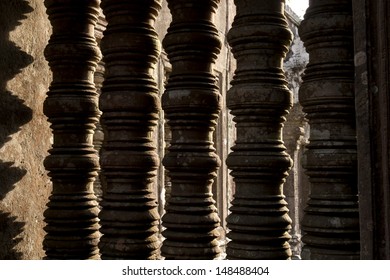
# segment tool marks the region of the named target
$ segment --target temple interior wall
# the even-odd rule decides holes
[[[49,124],[43,112],[43,105],[51,78],[51,73],[43,53],[45,47],[51,33],[51,29],[43,2],[38,0],[25,1],[21,0],[12,0],[8,1],[0,1],[0,123],[0,259],[39,259],[43,257],[42,242],[44,235],[43,213],[51,189],[51,185],[43,164],[52,140]]]
[[[51,33],[51,27],[47,17],[43,1],[39,0],[10,0],[0,2],[0,150],[0,259],[41,259],[44,255],[42,244],[45,233],[43,215],[52,187],[43,163],[52,142],[52,136],[47,119],[43,112],[43,105],[51,80],[51,73],[43,53]],[[215,139],[217,152],[223,161],[213,190],[218,194],[215,198],[222,218],[222,226],[226,226],[224,219],[228,211],[228,201],[234,191],[234,185],[224,161],[234,142],[234,123],[227,109],[221,111]],[[235,70],[235,62],[225,38],[234,18],[235,7],[232,1],[221,1],[215,20],[222,44],[222,48],[215,67],[215,71],[223,101]],[[300,65],[296,65],[298,59],[303,59],[299,63],[304,63],[307,58],[303,53],[302,44],[296,37],[292,51],[286,60],[287,70],[292,72],[288,75],[291,89],[296,96],[299,83]],[[156,29],[160,39],[164,38],[171,19],[167,4],[163,0],[163,6],[157,21]],[[156,69],[156,78],[162,91],[164,87],[165,77],[161,77],[170,69],[164,52]],[[297,163],[292,171],[292,186],[286,194],[291,205],[299,198],[294,197],[294,184],[300,183],[302,173]],[[156,131],[156,143],[158,143],[160,156],[164,154],[165,141],[159,141],[164,131],[164,123],[161,121]],[[296,125],[302,121],[301,110],[295,108],[297,115],[285,127],[285,131],[292,129],[296,134]],[[161,193],[164,180],[164,172],[162,168],[156,181],[156,191]],[[300,144],[297,138],[292,157],[298,158]],[[292,211],[298,219],[300,208]],[[163,205],[164,198],[160,196],[160,201]],[[294,28],[294,22],[290,22],[290,26]],[[298,130],[298,138],[302,136]]]

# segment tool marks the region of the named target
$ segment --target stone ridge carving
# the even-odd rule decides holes
[[[231,240],[227,245],[227,259],[288,259],[292,256],[289,244],[290,236],[288,232],[291,227],[291,220],[288,215],[287,203],[283,194],[283,184],[292,162],[282,141],[282,127],[289,109],[292,105],[292,95],[288,88],[282,67],[283,58],[288,51],[292,38],[284,13],[284,1],[236,0],[236,15],[231,29],[228,34],[227,38],[237,62],[237,67],[231,88],[227,94],[227,105],[233,115],[237,131],[237,137],[231,153],[227,159],[227,164],[234,179],[236,189],[230,210],[231,214],[227,217],[227,225],[230,231],[227,235]]]
[[[104,136],[103,130],[99,121],[98,121],[95,128],[93,138],[93,144],[96,151],[100,158],[100,152],[102,144],[103,144]],[[104,65],[103,61],[99,61],[94,75],[94,81],[98,96],[100,96],[102,84],[104,80]],[[104,182],[100,179],[100,170],[99,170],[95,180],[93,190],[94,188],[94,193],[96,197],[99,207],[102,199]],[[98,116],[100,121],[101,113],[99,110]],[[96,29],[95,32],[96,34]]]
[[[102,144],[103,144],[104,136],[103,130],[100,123],[100,119],[101,113],[99,109],[99,120],[94,131],[93,139],[93,143],[94,147],[97,153],[100,158],[100,152]],[[96,70],[94,74],[94,81],[98,96],[100,99],[101,89],[104,79],[104,63],[101,59],[97,65]],[[100,47],[101,40],[103,36],[103,32],[105,29],[107,24],[101,10],[100,12],[97,23],[94,31],[98,46]],[[104,188],[104,179],[102,182],[100,174],[100,169],[94,183],[94,191],[99,207],[101,202]]]
[[[93,75],[100,57],[100,53],[95,40],[93,31],[97,20],[99,1],[95,0],[46,0],[47,13],[53,29],[53,33],[45,50],[45,55],[53,74],[53,79],[44,104],[44,112],[51,124],[54,138],[52,148],[44,162],[45,167],[49,172],[53,185],[53,189],[44,215],[47,226],[45,227],[46,235],[43,244],[47,259],[98,259],[98,209],[95,196],[93,192],[93,182],[97,174],[98,166],[98,159],[92,143],[92,136],[98,116],[97,99],[96,91],[93,81]]]
[[[308,203],[302,223],[302,228],[305,234],[302,240],[305,244],[301,256],[306,259],[359,259],[359,228],[357,182],[357,161],[354,98],[354,83],[352,5],[352,0],[326,0],[312,2],[299,29],[300,35],[310,56],[310,61],[307,66],[300,91],[300,101],[309,120],[310,128],[310,136],[303,166],[309,178],[311,189]]]
[[[102,209],[100,213],[102,235],[99,245],[102,259],[155,259],[159,257],[159,249],[160,243],[158,239],[159,214],[157,208],[157,201],[153,190],[153,186],[159,162],[152,136],[152,131],[156,128],[160,106],[157,85],[152,75],[160,52],[160,44],[153,26],[155,20],[161,7],[161,1],[148,0],[117,1],[113,0],[104,0],[100,3],[108,23],[101,45],[105,66],[105,78],[99,103],[102,114],[101,121],[104,133],[104,140],[101,153],[101,173],[103,177],[105,189],[103,194]]]
[[[161,251],[163,256],[167,259],[210,259],[217,258],[220,253],[217,240],[218,234],[217,229],[220,222],[212,195],[212,183],[220,163],[213,146],[213,134],[220,109],[220,97],[213,69],[221,44],[213,20],[219,0],[169,0],[168,5],[172,15],[172,22],[163,41],[163,45],[172,66],[166,90],[162,98],[163,107],[172,135],[172,139],[163,163],[168,172],[172,185],[169,199],[166,208],[166,213],[163,217],[163,226],[167,229],[162,233],[165,238]]]

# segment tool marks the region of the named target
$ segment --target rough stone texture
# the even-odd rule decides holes
[[[305,135],[307,128],[307,122],[302,111],[302,107],[299,103],[299,97],[298,93],[302,81],[301,77],[304,71],[305,67],[309,60],[309,57],[298,34],[298,27],[301,21],[296,14],[286,6],[286,14],[288,21],[289,27],[293,34],[293,42],[285,59],[283,67],[284,69],[289,88],[293,95],[293,106],[287,116],[283,129],[283,140],[287,149],[287,153],[293,158],[293,165],[291,169],[284,185],[284,192],[289,210],[289,214],[292,220],[292,228],[290,232],[291,238],[290,243],[293,259],[300,259],[301,245],[301,236],[300,221],[302,217],[301,209],[303,209],[307,199],[305,195],[308,186],[302,183],[306,176],[300,171],[302,158],[301,151],[306,140]]]
[[[44,53],[53,74],[53,78],[44,103],[44,112],[50,122],[54,140],[48,156],[45,158],[44,165],[49,172],[53,187],[44,215],[47,226],[43,229],[47,232],[43,244],[47,259],[100,259],[97,246],[99,241],[98,209],[96,199],[93,190],[93,183],[99,169],[99,161],[92,140],[99,113],[97,92],[94,83],[94,72],[101,57],[99,49],[95,39],[94,29],[100,12],[98,0],[46,0],[44,1],[53,31]]]
[[[237,141],[227,159],[227,163],[236,184],[236,190],[232,203],[231,212],[227,219],[227,225],[230,231],[227,236],[232,240],[227,244],[227,258],[232,259],[287,259],[291,257],[291,251],[288,242],[290,238],[288,232],[291,228],[291,220],[288,215],[287,203],[283,194],[283,184],[292,162],[282,141],[282,128],[285,117],[292,105],[292,95],[288,88],[282,67],[282,60],[286,55],[291,43],[292,36],[284,16],[284,1],[259,2],[252,0],[236,0],[237,12],[236,16],[227,38],[237,61],[237,66],[231,87],[227,94],[227,105],[234,117],[237,131]]]
[[[100,108],[102,112],[101,122],[105,135],[100,158],[101,170],[105,183],[105,187],[100,215],[102,236],[99,246],[103,259],[158,259],[160,243],[158,237],[159,217],[153,183],[156,179],[158,164],[158,158],[153,140],[152,133],[156,127],[160,109],[157,84],[152,74],[158,59],[160,48],[157,35],[153,27],[160,8],[160,1],[150,0],[146,1],[142,0],[126,2],[103,0],[101,5],[108,23],[101,45],[105,67],[105,77],[100,98]]]
[[[358,180],[360,221],[361,259],[390,259],[390,151],[389,133],[390,129],[390,99],[389,95],[390,85],[389,77],[390,73],[390,41],[390,25],[389,21],[390,5],[388,0],[373,1],[367,0],[356,0],[352,2],[353,10],[355,35],[354,39],[355,55],[355,101],[356,106],[358,158],[365,159],[358,161]]]
[[[42,110],[42,106],[51,77],[43,52],[51,32],[43,1],[37,0],[24,1],[20,0],[1,0],[0,5],[0,132],[0,259],[39,259],[43,257],[42,243],[44,232],[43,212],[46,207],[47,198],[51,188],[43,163],[45,157],[51,141],[51,135],[48,124]]]
[[[0,0],[0,145],[0,259],[39,259],[43,257],[42,241],[44,236],[43,215],[51,188],[51,184],[42,163],[52,142],[52,136],[46,116],[43,115],[42,108],[51,79],[51,74],[43,54],[51,33],[51,29],[42,0]],[[221,219],[221,241],[224,242],[224,230],[229,200],[235,190],[234,184],[224,161],[235,139],[235,130],[231,115],[225,110],[221,110],[214,138],[218,155],[222,160],[213,188],[214,195]],[[222,42],[222,47],[214,68],[222,97],[222,107],[226,107],[224,101],[236,64],[225,38],[235,15],[234,0],[220,2],[215,17],[215,24]],[[164,38],[171,20],[171,15],[166,1],[162,1],[162,8],[156,21],[156,28],[160,41]],[[163,91],[165,79],[162,73],[171,71],[163,52],[159,62],[162,69],[158,77],[160,91]],[[163,131],[160,126],[159,133]]]
[[[51,136],[48,122],[42,112],[42,107],[51,78],[50,71],[43,56],[43,52],[51,32],[42,0],[0,0],[0,259],[39,259],[43,257],[42,242],[44,234],[43,212],[51,189],[51,184],[43,167],[43,161],[50,146]],[[358,157],[363,159],[358,162],[358,182],[360,194],[360,209],[362,250],[361,258],[370,259],[378,258],[389,259],[390,254],[389,191],[389,144],[388,137],[389,125],[388,68],[389,50],[388,41],[383,34],[388,34],[389,1],[357,0],[352,2],[354,7],[355,59],[357,75],[355,80],[357,93],[356,105],[357,111]],[[235,62],[232,58],[226,40],[222,40],[222,49],[215,68],[218,72],[221,92],[223,96],[228,88]],[[235,12],[233,0],[221,2],[216,15],[216,25],[222,39],[225,38]],[[219,120],[226,119],[223,128],[227,130],[220,137],[225,154],[234,141],[234,129],[230,115],[223,110]],[[164,38],[171,19],[167,4],[163,0],[163,7],[156,25],[160,40]],[[217,182],[223,182],[221,186],[228,186],[229,197],[235,190],[223,161],[219,172],[225,170],[221,177],[217,176]],[[306,185],[302,170],[299,166],[298,185]],[[304,189],[305,194],[299,196],[299,204],[304,205],[308,189]],[[163,57],[161,63],[163,70],[169,70],[169,65]],[[161,74],[159,87],[163,88],[164,79]],[[221,154],[217,146],[217,152],[223,160]]]
[[[310,56],[310,61],[306,68],[299,94],[300,102],[309,121],[310,129],[310,137],[303,165],[309,178],[310,184],[310,194],[309,199],[302,222],[302,228],[305,233],[302,240],[305,244],[302,250],[302,257],[306,259],[359,259],[359,248],[360,244],[357,178],[357,156],[355,115],[353,49],[352,0],[324,0],[311,2],[304,19],[299,28],[299,32]]]
[[[214,140],[216,152],[221,160],[221,165],[217,172],[217,176],[214,181],[213,186],[213,196],[216,201],[216,205],[221,219],[221,226],[218,230],[220,234],[219,240],[222,247],[225,242],[225,233],[226,223],[225,219],[228,213],[228,207],[229,199],[234,191],[232,178],[229,174],[225,160],[235,139],[235,128],[232,119],[232,115],[228,114],[228,110],[221,110],[219,114],[218,121],[214,135]],[[221,100],[222,108],[226,108],[225,101],[226,92],[230,87],[230,83],[235,67],[235,60],[231,53],[230,47],[226,39],[226,35],[231,26],[235,13],[235,6],[233,0],[221,1],[216,11],[215,18],[215,23],[221,42],[221,51],[217,58],[214,69],[221,96]],[[160,57],[156,78],[159,82],[160,94],[164,92],[167,79],[172,69],[165,52],[163,51]],[[172,19],[170,12],[167,6],[167,1],[162,1],[162,8],[156,22],[156,31],[158,32],[161,42],[167,33],[167,29]],[[159,192],[160,213],[163,213],[162,208],[169,193],[171,183],[169,177],[164,174],[164,169],[161,165],[158,174],[159,179],[156,188]],[[159,122],[158,134],[166,139],[165,148],[169,147],[170,139],[170,131],[168,126],[164,123],[164,119],[160,119]],[[159,156],[163,159],[165,151],[164,144],[159,144]],[[156,141],[158,141],[158,135],[156,135]],[[160,183],[165,181],[165,185]]]
[[[165,92],[162,98],[162,105],[172,133],[171,144],[165,157],[163,163],[169,172],[172,184],[170,198],[166,207],[166,214],[162,217],[163,225],[167,229],[162,233],[166,238],[161,249],[162,255],[170,259],[212,259],[218,257],[220,252],[217,240],[218,235],[219,219],[212,195],[212,185],[217,169],[220,165],[220,161],[215,152],[212,138],[219,112],[221,108],[220,97],[213,68],[221,45],[216,28],[213,21],[215,11],[219,4],[218,0],[187,1],[179,0],[172,0],[168,2],[173,18],[167,34],[163,40],[163,44],[172,65],[172,69]]]

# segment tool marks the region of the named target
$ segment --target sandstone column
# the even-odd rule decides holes
[[[166,90],[163,96],[163,107],[172,135],[172,139],[163,163],[168,171],[172,186],[163,221],[163,226],[167,228],[163,233],[165,239],[162,248],[162,255],[168,259],[212,259],[218,257],[220,252],[217,240],[217,229],[219,225],[219,219],[212,195],[212,183],[220,162],[213,146],[212,136],[220,108],[220,98],[213,69],[214,64],[220,49],[220,42],[218,38],[218,32],[213,23],[213,19],[219,0],[168,0],[168,5],[171,11],[173,19],[163,43],[172,67]]]
[[[99,120],[96,124],[96,125],[93,136],[93,144],[96,151],[99,157],[104,138],[104,135],[103,130],[100,123],[100,117],[101,113],[99,110]],[[101,92],[101,89],[104,78],[104,63],[101,61],[99,61],[94,75],[94,81],[98,96],[100,96]],[[94,183],[94,187],[93,187],[96,198],[99,205],[99,207],[102,199],[103,187],[103,185],[100,177],[100,170],[99,170]]]
[[[230,231],[227,236],[232,240],[227,246],[227,259],[288,259],[292,255],[288,242],[290,238],[288,231],[291,227],[291,220],[288,215],[287,203],[284,199],[283,186],[288,170],[291,166],[291,160],[282,141],[282,124],[285,120],[285,116],[292,104],[292,95],[287,87],[287,83],[282,68],[283,58],[287,52],[291,42],[292,36],[284,16],[284,1],[275,0],[269,1],[243,0],[235,0],[237,15],[232,27],[228,34],[228,40],[237,61],[237,68],[232,83],[232,88],[228,91],[227,104],[233,115],[237,131],[237,139],[227,160],[227,164],[234,179],[236,190],[232,203],[231,212],[227,219],[227,224]]]
[[[160,9],[160,1],[154,0],[137,0],[127,1],[103,0],[101,6],[108,23],[101,45],[105,66],[105,80],[103,84],[99,105],[102,112],[101,120],[105,137],[101,154],[101,171],[105,184],[105,188],[100,216],[102,237],[99,246],[103,259],[156,259],[159,255],[158,251],[159,247],[158,235],[159,215],[157,209],[157,202],[153,189],[153,184],[158,166],[158,158],[152,137],[152,131],[156,128],[160,106],[157,85],[152,73],[157,61],[160,50],[160,46],[157,35],[153,27],[154,21]]]
[[[302,223],[302,228],[305,234],[302,240],[305,244],[301,256],[306,259],[359,259],[359,226],[357,184],[357,163],[354,98],[354,83],[352,5],[352,0],[312,0],[299,30],[310,57],[300,91],[300,101],[309,121],[310,129],[309,143],[303,166],[309,178],[311,188],[308,203]]]
[[[302,246],[301,241],[300,214],[300,209],[306,204],[301,204],[300,201],[302,194],[300,188],[299,176],[300,160],[299,153],[302,146],[301,142],[305,133],[304,129],[305,123],[304,117],[301,106],[295,102],[292,108],[291,108],[283,129],[283,140],[285,144],[287,153],[292,157],[294,163],[284,184],[284,192],[285,198],[288,204],[289,211],[289,215],[292,221],[291,227],[292,227],[289,233],[291,236],[290,245],[292,253],[292,259],[300,259],[301,248]]]
[[[98,118],[97,97],[93,81],[93,76],[100,54],[94,36],[94,26],[97,20],[99,0],[46,0],[47,13],[53,28],[53,32],[45,53],[53,74],[53,80],[50,87],[47,98],[44,103],[44,112],[50,122],[53,133],[53,145],[44,163],[53,184],[53,189],[47,209],[44,213],[46,223],[44,245],[47,259],[95,259],[99,258],[97,243],[99,237],[96,199],[93,193],[93,182],[96,176],[98,168],[98,159],[92,143],[93,131]]]
[[[389,96],[390,88],[390,40],[390,27],[388,19],[390,12],[390,2],[386,0],[353,0],[353,11],[355,58],[355,98],[357,129],[358,163],[359,216],[360,220],[360,235],[361,245],[360,258],[370,260],[375,259],[390,260],[390,140],[390,100]]]
[[[93,143],[94,147],[97,152],[98,156],[100,156],[100,152],[102,144],[103,144],[104,136],[103,130],[101,126],[100,121],[101,112],[99,110],[99,121],[97,122],[93,137]],[[98,96],[100,96],[101,92],[101,88],[103,84],[104,78],[104,64],[102,60],[100,60],[97,65],[97,67],[94,76],[94,81]],[[106,23],[102,13],[100,13],[95,29],[95,37],[97,41],[98,46],[100,47],[101,40],[103,36],[103,32],[106,27]],[[104,182],[101,181],[100,170],[99,170],[94,183],[94,192],[98,202],[99,206],[101,202]]]

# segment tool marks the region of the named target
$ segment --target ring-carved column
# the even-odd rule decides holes
[[[47,13],[52,26],[52,35],[45,50],[45,54],[53,74],[53,79],[46,99],[44,103],[44,112],[50,122],[53,133],[53,145],[44,163],[53,184],[53,189],[44,216],[47,224],[45,228],[46,234],[43,244],[47,259],[99,259],[98,248],[99,228],[97,215],[98,211],[96,200],[93,191],[93,182],[97,174],[98,166],[98,159],[92,143],[93,133],[98,117],[97,95],[93,80],[93,76],[100,54],[94,36],[94,27],[97,21],[99,0],[46,0]]]
[[[221,46],[213,19],[219,0],[167,0],[172,16],[172,22],[163,41],[163,45],[173,67],[162,99],[164,112],[171,130],[172,137],[168,151],[163,161],[171,180],[171,193],[167,202],[166,213],[163,217],[163,226],[167,228],[163,233],[165,239],[162,248],[162,255],[167,259],[212,259],[218,257],[220,251],[217,243],[219,219],[212,195],[212,183],[220,163],[219,159],[215,152],[212,137],[220,108],[220,97],[216,83],[216,78],[213,72],[213,67]]]
[[[287,205],[283,193],[283,184],[292,163],[282,140],[282,126],[289,109],[292,105],[292,94],[288,89],[282,66],[283,58],[287,52],[292,39],[284,13],[284,1],[276,0],[263,1],[253,0],[235,0],[237,12],[231,29],[228,34],[228,40],[237,63],[237,68],[232,82],[232,86],[227,95],[227,105],[234,117],[237,131],[237,139],[227,160],[227,164],[234,179],[236,188],[230,214],[227,219],[227,225],[230,231],[227,235],[231,240],[227,245],[227,259],[288,259],[292,255],[288,242],[291,236],[287,233],[291,227],[291,220],[288,215]]]
[[[93,144],[96,151],[98,155],[99,158],[100,156],[100,152],[102,144],[104,139],[104,135],[103,130],[100,123],[100,117],[101,113],[99,110],[99,120],[96,125],[94,132],[93,139]],[[99,61],[94,75],[94,81],[98,96],[100,96],[102,84],[104,79],[104,63],[101,61]],[[99,170],[94,183],[94,191],[99,207],[102,199],[103,187],[103,182],[100,177],[100,170]]]
[[[352,12],[352,0],[311,0],[306,15],[299,29],[300,35],[310,56],[310,61],[307,66],[300,91],[300,101],[309,121],[310,127],[310,136],[303,166],[309,179],[311,189],[308,203],[302,223],[302,228],[305,233],[302,239],[305,245],[302,252],[302,257],[306,259],[359,259],[359,228],[357,182],[357,160],[354,97],[354,65],[353,58],[354,54]]]
[[[101,6],[108,24],[101,45],[105,66],[105,80],[103,84],[99,105],[102,112],[101,121],[105,136],[102,148],[100,161],[105,187],[100,215],[102,236],[99,245],[102,259],[156,259],[159,255],[159,243],[158,236],[159,216],[153,186],[159,162],[152,135],[157,123],[160,106],[157,84],[153,77],[153,70],[160,52],[160,44],[153,26],[155,20],[161,7],[159,0],[133,0],[129,1],[103,0]]]

